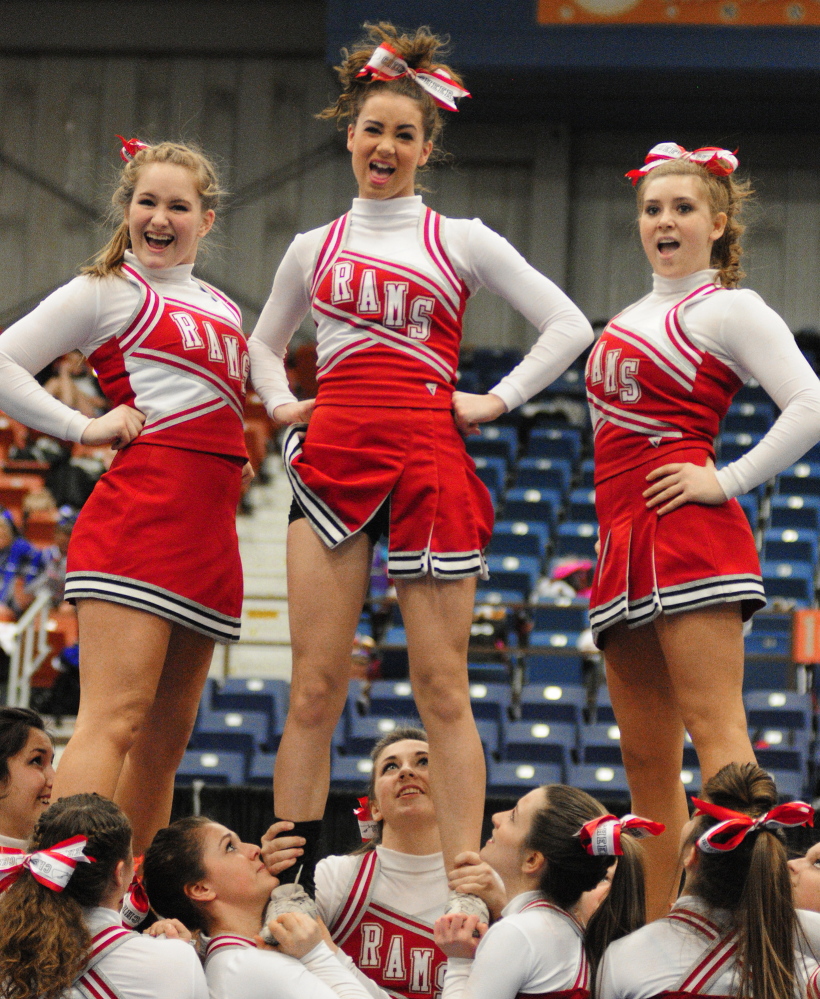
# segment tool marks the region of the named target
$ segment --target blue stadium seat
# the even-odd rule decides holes
[[[565,767],[572,762],[572,753],[577,743],[577,733],[575,725],[569,723],[551,722],[516,721],[506,724],[502,729],[502,749],[503,759],[512,762],[557,763]]]
[[[594,559],[598,557],[595,552],[595,544],[597,540],[597,522],[566,522],[558,525],[555,534],[555,556],[577,555]]]
[[[591,764],[581,764],[568,768],[567,783],[571,786],[586,791],[594,797],[599,798],[628,798],[629,790],[624,768],[618,765],[606,764],[597,765]]]
[[[525,538],[530,535],[537,536],[540,553],[542,559],[549,542],[550,535],[548,526],[540,521],[500,520],[494,524],[494,534],[507,536],[512,535]]]
[[[563,459],[555,459],[532,457],[524,457],[518,461],[515,483],[518,488],[528,488],[544,490],[556,490],[562,495],[566,494],[569,488],[572,471],[572,465],[570,461]]]
[[[480,435],[468,437],[466,443],[468,452],[474,457],[479,456],[491,457],[496,456],[505,457],[508,463],[514,462],[518,449],[518,435],[515,427],[495,424],[482,426]]]
[[[791,652],[791,635],[771,632],[752,632],[745,637],[745,652],[747,656],[754,655],[762,655],[788,657]]]
[[[361,794],[366,791],[372,771],[372,762],[368,756],[344,756],[334,753],[331,758],[331,786],[336,790],[350,791],[355,794]]]
[[[578,522],[597,522],[597,515],[595,507],[595,489],[575,489],[570,492],[568,503],[566,510],[566,516],[568,520]]]
[[[812,564],[796,562],[777,562],[761,561],[761,572],[767,598],[779,597],[795,601],[797,606],[806,607],[814,601],[814,570]]]
[[[507,521],[498,523],[494,527],[493,534],[487,550],[489,554],[501,556],[529,556],[537,558],[539,562],[543,561],[546,548],[544,536],[546,532],[545,525],[539,525],[545,531],[530,531],[527,522],[515,522]]]
[[[581,463],[580,470],[580,478],[578,484],[578,488],[590,489],[594,488],[594,459],[586,459]]]
[[[779,494],[771,497],[771,507],[770,524],[772,528],[778,528],[807,529],[815,531],[820,530],[820,496],[808,495],[791,495]]]
[[[539,522],[550,527],[554,525],[561,507],[561,497],[556,489],[527,487],[523,488],[516,487],[507,491],[503,502],[502,513],[504,521]]]
[[[493,586],[494,581],[490,580],[489,582],[483,581],[477,590],[475,602],[477,605],[485,603],[490,604],[511,604],[523,602],[520,590],[510,590]]]
[[[795,800],[803,797],[806,789],[806,774],[792,770],[781,770],[764,767],[774,781],[781,800]]]
[[[511,701],[511,688],[505,684],[486,684],[478,683],[469,685],[470,697],[473,715],[476,720],[483,719],[491,719],[500,724],[508,715],[508,711]]]
[[[493,719],[485,718],[483,719],[476,719],[476,726],[485,752],[485,756],[488,760],[495,757],[499,752],[501,741],[499,723]]]
[[[528,457],[568,460],[573,464],[578,460],[581,450],[581,433],[579,429],[535,428],[530,434],[526,452]]]
[[[529,636],[529,650],[542,650],[553,649],[559,651],[571,651],[576,649],[580,635],[580,632],[550,631],[532,631]]]
[[[245,752],[228,751],[189,750],[184,753],[176,774],[175,781],[176,785],[189,785],[195,780],[202,780],[209,784],[218,784],[236,786],[244,783],[246,770],[246,756]]]
[[[411,715],[405,718],[390,715],[386,716],[371,714],[349,718],[344,748],[346,755],[366,757],[373,747],[382,737],[404,724],[419,726],[417,716]]]
[[[612,706],[608,688],[602,685],[598,688],[595,708],[594,713],[594,721],[597,723],[615,723],[616,720]]]
[[[753,493],[748,493],[735,497],[746,515],[752,530],[756,530],[758,525],[759,509],[758,497]]]
[[[777,479],[778,492],[783,495],[820,496],[820,463],[799,462],[784,471]]]
[[[474,460],[476,468],[476,474],[495,496],[499,496],[503,493],[506,486],[507,468],[507,463],[502,457],[476,456]]]
[[[751,379],[739,389],[733,400],[733,404],[740,404],[746,402],[757,404],[762,403],[771,405],[771,398],[755,379]]]
[[[567,395],[577,397],[583,397],[585,393],[584,372],[582,367],[572,366],[566,370],[535,397],[539,398],[560,395]]]
[[[770,402],[734,402],[729,408],[722,425],[723,432],[734,434],[742,433],[751,434],[765,434],[774,422],[775,418],[775,406]]]
[[[552,654],[538,653],[525,653],[522,657],[522,662],[525,680],[526,684],[537,684],[542,690],[544,685],[579,686],[583,683],[584,671],[582,658],[576,654],[561,654],[556,651]]]
[[[579,730],[580,762],[585,764],[622,766],[622,762],[620,746],[620,731],[615,722],[582,726]]]
[[[543,764],[499,762],[489,761],[487,767],[487,796],[518,798],[534,788],[545,784],[560,783],[564,781],[564,768],[558,764]]]
[[[788,688],[791,684],[793,668],[790,657],[773,658],[746,659],[744,666],[743,689],[744,693],[760,690],[769,690],[774,687]]]
[[[816,532],[808,529],[784,528],[770,528],[765,531],[763,537],[763,556],[766,560],[778,562],[807,562],[813,565],[817,564],[818,550],[818,537]]]
[[[414,717],[418,714],[414,699],[411,685],[409,681],[398,681],[376,680],[371,683],[369,691],[369,714],[383,716],[394,716],[404,718]]]
[[[761,440],[763,435],[759,433],[721,433],[716,440],[716,449],[721,463],[725,465],[737,460],[745,454]]]
[[[246,782],[255,786],[272,787],[272,776],[276,758],[276,753],[256,753],[252,758],[248,768]]]
[[[497,662],[477,663],[479,662],[468,662],[468,678],[470,683],[490,684],[493,683],[504,683],[506,684],[510,682],[510,670],[508,664]]]
[[[231,712],[240,711],[265,712],[269,719],[269,736],[267,742],[272,750],[277,747],[283,731],[289,702],[290,686],[285,680],[271,679],[229,677],[220,685],[214,685],[211,697],[211,709],[215,711]]]
[[[200,712],[189,743],[190,748],[200,750],[233,751],[242,753],[248,761],[257,749],[267,746],[270,724],[268,715],[262,712],[236,711],[222,711]]]
[[[540,560],[532,556],[500,556],[490,555],[486,558],[492,584],[502,589],[519,591],[522,595],[522,599],[527,600],[538,578],[540,567]]]
[[[533,622],[534,630],[563,631],[580,632],[588,628],[588,601],[577,600],[570,603],[564,602],[547,602],[545,597],[545,602],[539,603],[533,610]]]
[[[758,690],[744,694],[744,705],[746,709],[748,723],[750,728],[790,729],[811,732],[812,722],[812,695],[783,690]]]
[[[580,685],[569,685],[550,683],[533,683],[527,682],[522,689],[519,703],[521,720],[571,722],[577,725],[581,724],[587,703],[587,693],[585,688]]]

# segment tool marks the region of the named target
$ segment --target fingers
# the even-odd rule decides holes
[[[669,475],[679,472],[684,467],[683,463],[673,463],[657,467],[649,472],[646,477],[646,481],[653,481],[663,477]]]
[[[455,856],[455,860],[456,868],[469,865],[474,866],[480,865],[482,862],[478,853],[473,851],[465,851]]]
[[[246,462],[242,470],[242,486],[245,487],[249,486],[255,476],[253,468],[250,462]]]
[[[294,823],[287,820],[281,820],[273,823],[263,835],[262,840],[263,844],[267,841],[273,840],[279,838],[280,834],[288,831],[294,828]]]

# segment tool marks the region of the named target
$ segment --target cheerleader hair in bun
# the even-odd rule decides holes
[[[214,164],[204,152],[195,145],[167,141],[152,145],[136,139],[127,139],[117,136],[123,143],[120,154],[124,164],[121,171],[118,184],[112,196],[111,219],[117,228],[110,240],[97,254],[90,265],[83,268],[80,272],[95,277],[120,276],[125,251],[131,248],[127,214],[142,168],[153,163],[164,163],[185,167],[192,175],[202,211],[216,210],[224,193]]]
[[[727,216],[726,227],[721,237],[714,242],[711,252],[711,266],[717,269],[719,283],[726,288],[736,288],[745,276],[740,261],[744,251],[740,240],[747,227],[741,219],[744,203],[754,195],[750,180],[737,180],[733,169],[726,172],[714,169],[716,158],[702,162],[684,157],[680,158],[671,158],[652,168],[650,172],[632,171],[626,175],[634,178],[638,207],[642,212],[646,186],[654,179],[672,175],[695,176],[702,181],[713,216],[723,213]],[[640,180],[633,176],[642,172]],[[664,143],[663,146],[674,146],[674,143]]]
[[[377,92],[386,91],[408,97],[420,104],[425,141],[433,141],[432,159],[443,157],[439,144],[444,122],[440,107],[429,93],[417,81],[414,75],[417,71],[436,73],[450,80],[463,91],[463,80],[457,72],[441,59],[449,52],[449,36],[435,35],[427,26],[418,27],[414,33],[402,33],[389,22],[382,21],[377,24],[366,22],[363,26],[367,34],[349,49],[342,49],[342,64],[335,67],[343,90],[336,101],[316,116],[322,119],[336,119],[340,127],[355,123],[367,98]],[[380,46],[384,46],[406,63],[411,72],[388,80],[374,78],[368,73],[362,74],[374,53]]]
[[[76,867],[64,877],[59,887],[55,887],[48,860],[40,868],[34,863],[19,870],[0,894],[0,980],[3,999],[62,999],[88,960],[91,941],[82,910],[98,906],[112,888],[117,865],[123,861],[131,874],[131,826],[126,816],[112,801],[95,794],[78,794],[59,799],[44,812],[35,828],[30,847],[33,853],[50,850],[59,856],[63,851],[73,852]],[[77,853],[76,838],[82,838],[82,858]]]

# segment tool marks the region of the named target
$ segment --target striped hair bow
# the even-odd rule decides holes
[[[471,97],[470,93],[460,85],[443,68],[413,69],[389,44],[383,43],[375,49],[366,65],[358,72],[357,77],[365,77],[370,81],[390,81],[406,75],[415,80],[417,84],[425,90],[439,106],[452,111],[457,111],[456,100],[465,97]]]
[[[666,142],[655,145],[647,154],[644,165],[637,169],[629,171],[625,176],[631,179],[634,187],[646,174],[666,162],[677,160],[688,161],[698,164],[715,176],[728,176],[736,170],[739,164],[735,154],[719,147],[702,147],[693,151],[688,151],[683,147],[673,142]]]
[[[621,836],[625,832],[636,838],[660,835],[666,829],[663,824],[628,813],[621,818],[608,814],[596,818],[584,824],[578,834],[582,845],[588,854],[595,856],[623,856],[623,849],[621,845]]]
[[[30,854],[13,848],[0,847],[0,893],[4,892],[16,881],[23,870],[27,868],[37,881],[57,893],[63,890],[71,878],[78,862],[90,862],[95,859],[85,855],[84,850],[88,842],[87,837],[78,835],[58,843],[51,847]]]
[[[150,145],[136,138],[126,139],[120,135],[116,136],[124,143],[120,151],[120,155],[122,160],[127,163],[141,150],[150,148]]]
[[[120,915],[123,925],[133,929],[140,925],[146,917],[150,909],[150,904],[141,875],[137,873],[142,864],[143,856],[134,859],[134,875],[127,891],[123,899],[120,911]]]
[[[812,806],[804,802],[795,801],[782,804],[755,818],[693,797],[692,800],[697,810],[696,815],[706,815],[721,820],[701,835],[697,841],[697,847],[704,853],[719,853],[733,850],[739,846],[748,834],[764,828],[771,829],[787,826],[813,825],[814,813]]]

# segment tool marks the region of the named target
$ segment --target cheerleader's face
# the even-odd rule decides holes
[[[416,170],[427,163],[434,144],[424,138],[421,107],[417,101],[403,95],[382,90],[376,92],[366,100],[354,125],[348,126],[348,149],[352,155],[352,168],[358,184],[360,198],[382,200],[415,195]]]
[[[547,807],[546,795],[544,789],[540,787],[534,789],[520,799],[514,808],[508,811],[496,813],[492,818],[493,832],[491,837],[480,851],[480,857],[494,868],[508,886],[521,876],[523,859],[525,852],[524,845],[531,829],[533,815]]]
[[[202,853],[201,857],[206,876],[198,885],[204,888],[208,896],[223,901],[255,909],[265,904],[272,890],[279,882],[267,869],[261,858],[260,846],[242,842],[236,833],[217,823],[210,823],[203,827],[201,835]]]
[[[371,814],[376,821],[383,821],[387,827],[425,820],[436,821],[429,785],[428,762],[428,746],[426,742],[414,740],[403,740],[385,747],[376,762],[375,796],[371,804]]]
[[[705,186],[696,175],[666,175],[649,181],[645,185],[639,224],[642,245],[654,272],[660,276],[674,279],[684,277],[711,266],[711,254],[714,243],[724,232],[727,218],[724,213],[713,214]]]
[[[795,907],[820,912],[820,842],[809,849],[804,857],[789,860],[788,865],[791,878],[794,903]]]
[[[0,792],[0,833],[20,839],[28,839],[37,821],[49,804],[54,775],[53,760],[53,748],[49,737],[39,729],[31,728],[25,746],[16,754],[8,759],[9,777]]]
[[[149,163],[140,170],[131,202],[126,212],[132,250],[142,265],[150,269],[161,269],[195,262],[199,241],[212,227],[215,216],[213,210],[203,211],[193,172],[185,167],[168,163]]]

